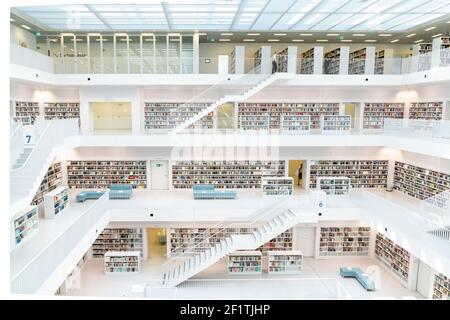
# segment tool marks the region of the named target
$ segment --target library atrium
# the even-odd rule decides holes
[[[10,7],[9,80],[9,220],[10,294],[57,299],[95,298],[172,299],[376,300],[407,299],[450,300],[450,0],[173,0],[126,3],[111,0],[70,4],[20,5]]]

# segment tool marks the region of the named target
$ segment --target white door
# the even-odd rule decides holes
[[[315,236],[315,228],[313,227],[298,227],[296,231],[296,236],[297,248],[301,251],[302,251],[304,257],[312,257],[314,256]]]
[[[168,165],[168,161],[166,160],[152,160],[151,162],[150,160],[151,168],[150,176],[151,182],[151,189],[154,190],[168,190],[169,185],[168,172],[169,170]]]
[[[419,261],[418,271],[417,282],[417,290],[420,294],[426,298],[429,298],[430,291],[431,289],[432,273],[432,269],[426,264],[421,261]]]

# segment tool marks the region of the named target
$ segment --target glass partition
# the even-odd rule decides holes
[[[87,35],[87,43],[88,47],[87,48],[89,57],[88,70],[89,73],[103,73],[102,62],[103,58],[102,51],[103,44],[102,40],[102,36],[99,34],[93,33]]]
[[[76,44],[75,38],[76,38],[74,34],[62,34],[61,37],[63,45],[63,49],[62,50],[63,54],[63,58],[62,61],[64,73],[76,73],[77,71],[76,67],[77,63],[77,58],[75,54]]]
[[[88,73],[89,67],[88,69],[89,60],[88,62],[87,41],[87,36],[85,35],[77,35],[75,40],[76,54],[78,64],[77,67],[77,72],[80,73]]]
[[[105,35],[107,36],[102,36],[103,64],[103,73],[110,74],[115,73],[114,66],[114,57],[113,38],[115,38],[111,35]]]
[[[135,35],[133,36],[129,36],[129,73],[135,74],[140,73],[141,73],[141,55],[140,36]]]
[[[142,73],[151,74],[156,73],[156,39],[154,34],[141,34],[141,43],[142,65]]]
[[[129,73],[129,36],[126,34],[115,34],[114,37],[115,60],[114,63],[114,73],[121,73],[119,74]]]
[[[177,74],[181,72],[181,60],[182,44],[181,40],[182,38],[180,34],[168,34],[166,38],[166,46],[167,68],[167,72],[165,73],[172,74]]]
[[[183,35],[181,39],[182,39],[181,46],[181,57],[182,61],[181,62],[182,68],[181,73],[185,74],[189,74],[193,73],[193,37],[191,36],[185,36]]]

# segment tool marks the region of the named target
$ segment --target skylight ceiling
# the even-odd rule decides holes
[[[189,1],[175,0],[143,5],[133,4],[120,4],[32,6],[14,8],[14,13],[33,24],[49,31],[90,30],[106,31],[125,30],[158,30],[171,31],[188,30],[209,31],[213,30],[230,31],[243,31],[247,30],[264,31],[351,31],[381,31],[402,32],[411,30],[420,25],[450,18],[450,0],[255,0]]]

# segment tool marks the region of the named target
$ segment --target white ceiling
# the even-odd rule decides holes
[[[191,1],[187,0],[155,1],[151,4],[111,4],[33,6],[17,7],[13,10],[26,20],[50,31],[83,30],[113,31],[118,30],[163,30],[234,31],[252,30],[261,31],[376,31],[402,32],[411,30],[418,26],[446,19],[450,20],[450,0],[224,0],[220,1],[204,0]]]

